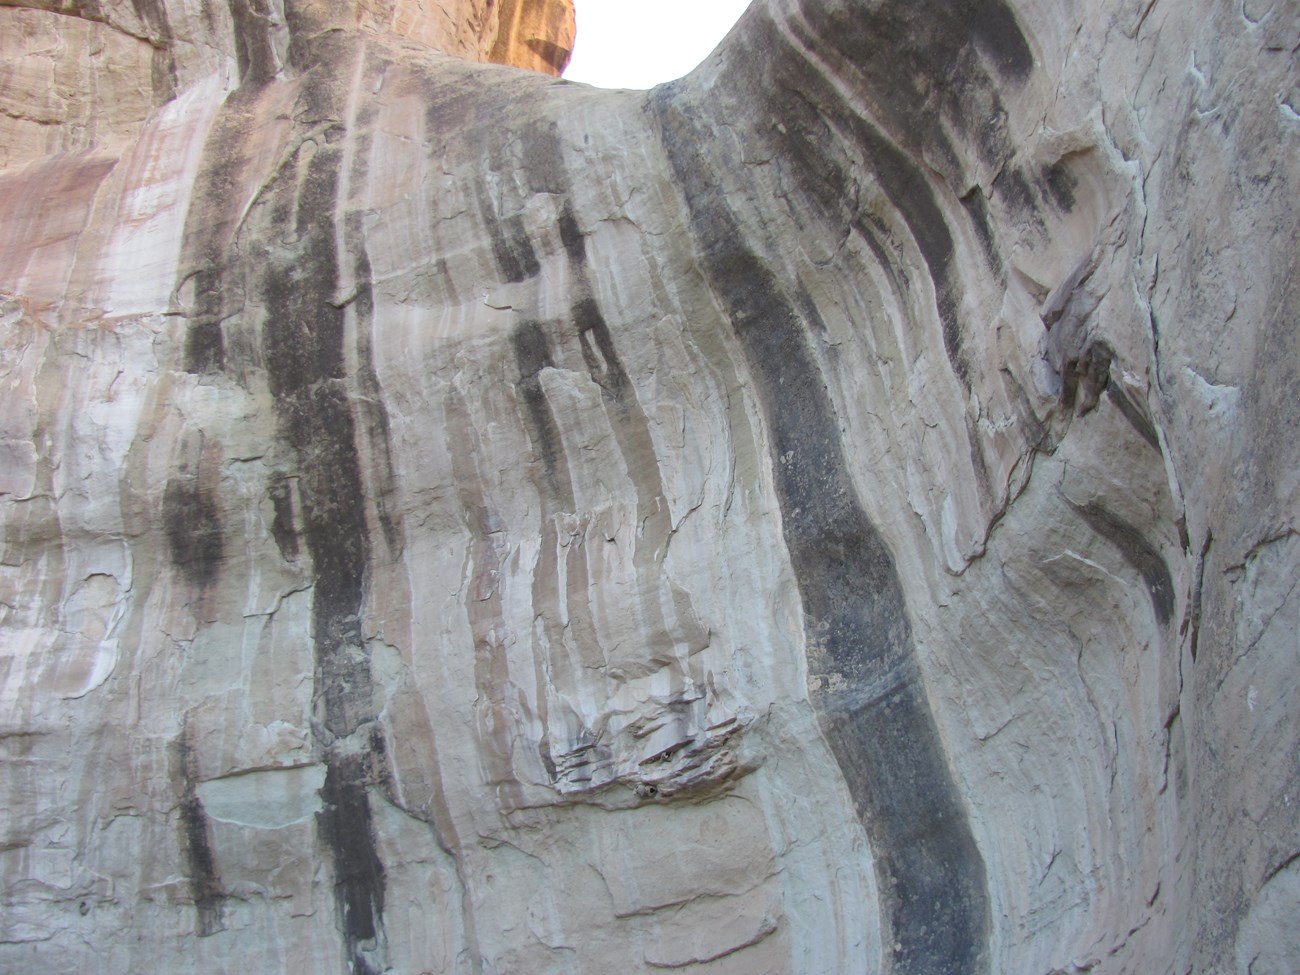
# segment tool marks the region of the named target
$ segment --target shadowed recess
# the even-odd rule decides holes
[[[1156,616],[1162,625],[1169,624],[1174,608],[1174,590],[1170,571],[1164,559],[1139,530],[1113,513],[1093,502],[1083,505],[1071,504],[1092,530],[1115,546],[1128,564],[1140,574],[1147,588]]]

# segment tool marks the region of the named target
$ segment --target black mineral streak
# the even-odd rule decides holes
[[[945,350],[954,372],[969,389],[969,366],[962,344],[961,324],[958,316],[961,288],[955,265],[953,237],[929,179],[929,172],[873,123],[858,113],[828,80],[808,68],[808,61],[791,49],[769,19],[753,18],[747,22],[749,38],[765,55],[744,69],[761,72],[749,80],[750,86],[770,92],[771,110],[776,117],[804,114],[812,103],[826,125],[870,165],[886,196],[899,213],[916,243],[932,279]],[[824,139],[812,144],[804,130],[789,128],[779,142],[780,155],[800,161],[805,169],[815,166],[816,177],[799,188],[814,199],[825,197],[827,186],[846,185],[847,175],[829,176],[826,161],[817,159],[828,152]],[[851,225],[861,233],[865,228],[859,219]],[[797,77],[797,85],[788,82]]]
[[[224,337],[222,329],[222,304],[220,292],[220,275],[211,268],[205,268],[195,273],[193,280],[195,290],[196,312],[190,319],[185,337],[184,356],[184,367],[186,371],[195,374],[208,374],[221,371],[225,363]]]
[[[207,586],[213,582],[220,570],[224,550],[223,531],[218,503],[214,495],[202,486],[195,476],[181,475],[169,480],[164,491],[163,502],[163,522],[167,537],[170,559],[190,583],[197,586]]]
[[[571,185],[561,150],[558,126],[554,120],[536,119],[524,125],[519,136],[522,146],[522,170],[520,175],[526,180],[529,194],[552,194],[562,198],[561,208],[567,213],[570,223],[574,220],[569,199]],[[506,162],[505,158],[494,155],[494,161]]]
[[[149,34],[153,48],[151,68],[151,81],[157,105],[172,100],[176,94],[178,82],[172,42],[173,38],[165,3],[161,0],[131,0],[132,7]]]
[[[574,497],[560,437],[536,374],[554,365],[553,357],[567,357],[569,366],[575,344],[591,381],[600,388],[603,410],[636,492],[638,518],[632,559],[637,573],[638,611],[652,636],[646,642],[644,659],[650,666],[678,666],[675,653],[666,652],[669,644],[679,639],[696,648],[708,644],[708,631],[697,615],[690,595],[665,576],[661,551],[672,531],[650,423],[618,351],[618,340],[626,334],[605,319],[592,283],[585,236],[572,203],[572,182],[566,168],[564,148],[555,123],[540,121],[525,126],[520,136],[523,158],[521,174],[530,193],[551,195],[556,203],[556,230],[540,240],[548,255],[557,254],[553,239],[557,235],[567,264],[571,311],[567,320],[525,324],[512,334],[520,377],[517,386],[525,403],[530,438],[547,463],[546,478],[536,477],[544,512],[573,511]],[[588,554],[581,545],[566,545],[561,556],[553,519],[547,518],[533,593],[539,607],[555,597],[547,592],[562,556],[567,562],[568,608],[564,613],[544,614],[543,625],[554,628],[557,617],[566,616],[567,635],[551,634],[553,646],[573,638],[594,657],[601,653],[588,586]],[[540,743],[542,762],[554,777],[556,773],[548,739]],[[674,618],[670,620],[656,593],[670,592]],[[607,747],[597,744],[592,755],[599,756]],[[644,798],[659,794],[654,791],[637,794]]]
[[[1019,213],[1025,214],[1032,213],[1036,207],[1036,198],[1032,185],[1018,169],[1006,167],[993,182],[993,192],[1009,207]]]
[[[1095,502],[1090,502],[1084,505],[1071,504],[1093,531],[1114,545],[1129,565],[1139,573],[1147,588],[1155,614],[1162,625],[1168,625],[1174,609],[1174,588],[1169,568],[1164,559],[1138,529]]]
[[[352,973],[382,972],[384,876],[370,814],[368,756],[332,747],[374,720],[371,669],[360,624],[370,549],[365,513],[366,501],[352,400],[345,380],[344,311],[333,303],[338,277],[334,214],[341,161],[337,140],[326,139],[300,171],[299,183],[284,178],[273,185],[270,202],[273,219],[291,224],[273,238],[296,237],[295,251],[269,254],[258,286],[266,312],[261,350],[282,436],[299,459],[300,535],[311,559],[314,575],[312,614],[318,742],[325,752],[326,772],[322,811],[317,816],[320,838],[332,856],[336,902]],[[383,744],[372,735],[371,753]],[[290,160],[286,172],[300,163]]]
[[[238,320],[244,298],[239,278],[231,280],[224,272],[244,204],[243,185],[249,163],[248,146],[257,136],[254,118],[250,113],[232,110],[219,113],[208,135],[194,189],[194,199],[203,203],[191,208],[186,220],[182,258],[183,275],[179,291],[192,290],[192,306],[187,321],[183,360],[185,371],[199,375],[226,372],[225,328],[228,321]],[[230,105],[238,101],[242,89],[231,94]]]
[[[1046,167],[1043,172],[1043,183],[1047,190],[1049,196],[1060,210],[1067,213],[1072,211],[1078,203],[1074,192],[1078,185],[1078,181],[1069,171],[1064,163],[1060,162]]]
[[[1193,590],[1189,608],[1189,623],[1190,627],[1189,650],[1192,662],[1197,662],[1204,597],[1204,581],[1207,558],[1213,543],[1213,533],[1207,530],[1196,564]]]
[[[572,511],[574,506],[572,486],[564,456],[561,434],[541,383],[540,371],[553,365],[548,341],[542,322],[525,321],[514,329],[510,336],[520,376],[517,386],[523,401],[526,422],[530,438],[544,465],[546,483],[550,497],[558,502],[561,510]]]
[[[578,226],[570,205],[566,201],[559,218],[559,226],[562,242],[570,261],[578,265],[584,265],[586,261],[585,238]]]
[[[592,378],[613,400],[617,410],[622,417],[638,408],[628,377],[617,355],[609,329],[596,301],[591,297],[583,297],[575,302],[571,312],[574,323],[578,329],[584,362]]]
[[[479,201],[486,228],[490,235],[494,257],[500,273],[507,283],[518,283],[540,274],[540,264],[521,217],[517,215],[503,218],[499,217],[490,201],[484,194]]]
[[[1005,0],[887,0],[869,5],[840,6],[802,1],[799,5],[802,24],[792,19],[788,25],[803,44],[829,63],[831,72],[853,93],[855,104],[868,108],[895,140],[913,152],[923,147],[943,168],[956,167],[959,159],[944,123],[973,144],[985,165],[998,167],[1012,154],[1005,126],[1007,113],[1000,95],[1001,84],[1022,84],[1033,69],[1033,54]],[[796,88],[812,73],[805,68]]]
[[[320,791],[322,810],[316,814],[321,838],[333,853],[336,894],[354,975],[369,975],[378,971],[362,952],[362,946],[376,941],[381,933],[378,925],[384,909],[385,878],[383,866],[377,852],[374,827],[366,787],[367,782],[366,755],[348,755],[328,763],[325,781]]]
[[[987,199],[980,187],[976,186],[965,196],[961,198],[961,203],[966,210],[978,237],[988,266],[996,273],[1000,270],[1000,262],[989,216]]]
[[[684,196],[703,272],[742,345],[768,427],[784,534],[804,608],[811,674],[843,678],[847,689],[816,697],[819,718],[848,785],[873,848],[884,921],[887,970],[908,975],[946,975],[984,971],[989,922],[985,869],[947,764],[932,713],[916,670],[907,608],[891,554],[857,498],[840,442],[839,421],[809,343],[808,326],[770,268],[753,252],[699,150],[710,128],[675,100],[671,86],[657,91],[654,102],[664,148]],[[945,274],[952,247],[940,215],[916,166],[863,121],[838,122],[869,149],[868,157],[881,166],[880,178],[916,234],[936,278]],[[781,60],[786,84],[830,96],[825,80],[813,77],[805,61],[781,55],[780,39],[768,34],[764,58]]]
[[[294,519],[293,482],[286,475],[281,474],[274,476],[268,491],[273,507],[273,520],[271,526],[271,533],[283,558],[289,561],[296,560],[299,554],[299,548]]]
[[[206,937],[225,929],[223,903],[226,895],[219,876],[210,825],[201,800],[197,793],[197,768],[186,730],[173,744],[173,759],[180,781],[179,824],[181,849],[186,866],[190,889],[197,913],[197,932],[199,937]]]
[[[271,32],[277,22],[267,0],[229,0],[228,7],[233,24],[237,67],[240,86],[255,89],[265,85],[276,76],[277,62]]]

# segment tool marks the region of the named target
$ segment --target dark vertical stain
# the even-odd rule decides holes
[[[315,660],[314,688],[318,742],[325,754],[324,806],[317,818],[320,836],[332,856],[336,902],[351,971],[365,975],[385,970],[382,920],[385,880],[370,817],[371,763],[382,759],[382,739],[372,733],[362,755],[341,743],[375,720],[371,667],[361,622],[370,550],[366,518],[366,494],[356,440],[356,420],[345,376],[344,311],[333,303],[339,276],[334,223],[341,157],[337,130],[304,161],[299,155],[288,161],[268,194],[271,220],[291,225],[267,234],[267,238],[296,240],[292,250],[262,252],[265,264],[258,284],[265,313],[261,352],[281,434],[299,460],[300,531],[313,567],[312,635]],[[328,102],[329,90],[308,91],[308,101]]]
[[[273,506],[273,520],[271,526],[271,533],[283,558],[289,561],[295,561],[299,554],[298,538],[294,520],[293,481],[284,474],[276,474],[267,490]]]
[[[501,625],[504,618],[501,578],[503,562],[509,558],[510,547],[502,531],[503,523],[491,509],[477,462],[484,455],[480,436],[472,421],[470,409],[461,391],[451,388],[445,396],[446,426],[458,433],[449,443],[453,476],[472,541],[466,554],[472,586],[465,607],[473,641],[474,679],[478,693],[477,728],[485,747],[481,753],[486,781],[501,802],[508,804],[521,801],[512,766],[515,754],[503,725],[516,703],[512,700],[507,651],[501,637]],[[543,565],[554,550],[555,525],[545,509],[540,527],[544,539],[538,562]],[[539,580],[552,584],[557,574],[538,569]],[[541,622],[557,640],[563,637],[548,619]],[[545,481],[533,470],[533,480],[540,485]],[[542,491],[543,507],[547,509],[546,494]]]
[[[180,295],[192,291],[183,354],[184,370],[196,374],[212,374],[226,370],[226,322],[238,319],[244,296],[240,276],[225,274],[233,256],[232,243],[239,229],[244,203],[244,189],[256,136],[254,116],[236,107],[240,92],[235,92],[218,115],[207,138],[193,196],[196,202],[187,213],[181,267]]]
[[[267,0],[229,0],[229,8],[234,30],[237,69],[241,86],[253,90],[263,86],[274,78],[277,72],[277,62],[272,39],[272,30],[278,19],[273,13]]]
[[[648,636],[641,666],[680,669],[675,647],[684,642],[690,653],[708,644],[708,631],[695,612],[690,596],[665,576],[661,559],[671,531],[671,519],[649,422],[618,352],[612,331],[601,310],[590,277],[585,237],[570,199],[570,182],[556,123],[536,122],[522,131],[523,161],[522,174],[531,192],[551,195],[557,202],[556,225],[568,266],[571,298],[570,322],[549,325],[558,348],[571,348],[574,337],[590,379],[601,388],[603,408],[637,497],[637,527],[633,540],[633,563],[637,576],[637,605],[631,610],[641,617]],[[579,541],[566,544],[566,577],[569,588],[565,629],[590,666],[605,666],[605,657],[593,625],[589,584],[591,554]],[[551,548],[553,527],[545,527],[547,552],[538,559],[537,592],[546,586],[545,564],[559,565]],[[522,373],[526,373],[543,360],[537,353],[519,356]],[[552,511],[558,499],[553,490],[542,492],[544,509]],[[667,612],[663,596],[670,595],[672,612]],[[564,501],[572,506],[572,493]]]
[[[843,689],[813,695],[820,722],[843,773],[874,851],[890,972],[923,975],[979,972],[985,970],[989,917],[984,864],[964,812],[915,663],[906,605],[892,555],[858,500],[842,450],[838,419],[808,341],[807,326],[771,271],[747,245],[742,230],[697,151],[706,127],[687,116],[665,88],[654,96],[663,146],[682,191],[705,276],[741,342],[770,434],[775,482],[783,519],[783,531],[804,609],[811,675]],[[930,250],[951,248],[940,228],[928,225],[918,215],[932,205],[892,149],[881,161],[912,206],[916,234],[930,239]]]
[[[639,407],[631,393],[629,380],[615,350],[610,332],[596,301],[590,297],[581,297],[573,306],[571,313],[574,322],[578,329],[583,357],[592,379],[608,393],[619,411],[625,414],[631,409]]]
[[[199,937],[206,937],[225,929],[223,903],[226,896],[218,871],[210,824],[197,791],[197,765],[189,739],[188,728],[173,744],[173,759],[180,782],[179,824],[181,849],[186,863],[190,889],[197,913],[197,932]]]
[[[988,211],[988,200],[979,186],[975,186],[966,195],[961,198],[961,202],[967,213],[978,238],[987,264],[991,270],[1000,273],[1001,267]]]
[[[745,37],[764,54],[762,58],[749,58],[733,69],[740,74],[739,85],[767,91],[776,117],[789,113],[797,117],[807,116],[810,104],[817,116],[869,165],[880,186],[907,226],[932,279],[945,350],[955,374],[969,389],[969,372],[958,315],[961,287],[956,267],[954,241],[927,171],[876,126],[845,102],[837,89],[810,68],[808,61],[792,51],[769,18],[757,17],[747,20]],[[803,169],[831,150],[809,140],[802,127],[771,135],[783,156],[803,161]],[[799,185],[804,194],[823,201],[819,208],[826,209],[827,189],[846,185],[846,175],[831,175],[836,167],[822,159],[813,171],[815,177]],[[789,81],[798,78],[797,87]]]
[[[984,865],[970,832],[920,679],[911,674],[861,705],[837,704],[821,707],[820,723],[849,783],[855,804],[870,837],[885,921],[885,971],[913,975],[971,975],[988,970],[985,949],[989,924]]]
[[[574,506],[572,486],[567,468],[563,463],[563,445],[561,435],[540,380],[540,371],[553,365],[548,341],[541,322],[527,321],[513,330],[510,337],[520,374],[518,388],[523,399],[530,438],[541,456],[545,472],[545,480],[550,496],[560,504],[562,509],[572,511]]]
[[[171,101],[176,95],[178,82],[172,42],[172,34],[165,4],[160,0],[132,0],[132,7],[146,28],[153,48],[151,68],[151,81],[157,104]]]
[[[1174,606],[1174,589],[1169,569],[1164,559],[1138,529],[1095,502],[1079,505],[1068,502],[1092,530],[1114,545],[1128,564],[1139,573],[1145,584],[1158,620],[1163,625],[1170,623]]]
[[[885,242],[891,237],[886,227],[876,218],[865,216],[852,222],[851,228],[867,245],[876,261],[878,267],[888,278],[892,294],[901,304],[908,290],[906,282],[886,248]]]
[[[163,519],[171,561],[192,585],[206,586],[213,582],[220,570],[224,554],[224,533],[216,497],[194,476],[181,475],[168,480],[163,497]]]
[[[968,454],[975,480],[976,493],[981,504],[987,511],[994,498],[994,487],[981,446],[982,441],[976,418],[966,413],[965,420]]]
[[[527,321],[512,331],[511,339],[521,377],[525,379],[536,377],[542,369],[553,366],[553,362],[550,353],[549,344],[541,324],[535,321]]]
[[[639,529],[634,557],[638,572],[645,575],[647,590],[657,585],[659,546],[665,543],[670,529],[668,508],[649,422],[618,354],[609,328],[584,276],[580,273],[579,295],[571,312],[584,362],[593,381],[602,388],[610,421],[630,478],[636,487]],[[678,620],[688,630],[702,627],[687,599],[686,611]],[[650,611],[659,616],[659,608],[651,605]]]
[[[1035,66],[1031,48],[1009,4],[1002,0],[970,0],[964,5],[966,16],[961,26],[973,32],[978,46],[993,63],[1004,78],[1021,82],[1026,81]]]
[[[569,192],[569,182],[560,146],[557,122],[539,119],[531,122],[525,126],[520,136],[522,144],[522,170],[530,192],[536,194],[553,194],[563,196]]]
[[[574,511],[574,493],[558,427],[540,380],[540,371],[553,365],[548,337],[541,322],[523,322],[510,336],[520,377],[515,386],[523,400],[524,422],[530,441],[543,462],[529,464],[529,476],[536,488],[541,509],[539,550],[533,570],[532,595],[535,614],[550,646],[559,648],[571,639],[588,652],[598,647],[583,608],[584,593],[581,537],[568,538],[562,546],[556,514]],[[470,453],[479,441],[462,395],[449,392],[447,416],[452,427],[465,429],[472,442],[452,451],[452,463],[463,506],[475,536],[471,556],[475,580],[487,583],[470,605],[470,618],[475,640],[475,679],[481,698],[494,708],[514,706],[502,699],[508,683],[508,666],[498,639],[489,634],[504,617],[495,578],[504,555],[498,520],[489,512],[481,481]],[[486,733],[489,743],[484,756],[499,795],[506,803],[520,802],[510,745]],[[544,694],[537,699],[538,719],[543,731],[538,744],[540,759],[554,782],[556,772],[551,753],[549,705]],[[566,573],[569,616],[561,622],[560,614],[540,612],[542,607],[555,599],[561,551],[570,561]],[[540,653],[535,659],[538,686],[545,684],[544,659]],[[591,661],[591,666],[600,666],[604,659]]]
[[[1071,174],[1064,161],[1059,162],[1046,167],[1043,171],[1043,184],[1046,188],[1050,197],[1061,211],[1068,213],[1072,211],[1077,204],[1075,190],[1078,186],[1078,179]]]
[[[372,823],[368,796],[378,780],[371,767],[387,761],[377,732],[358,748],[354,736],[375,721],[371,668],[361,623],[370,553],[365,482],[357,444],[357,422],[344,351],[345,311],[334,304],[340,277],[335,237],[343,126],[336,124],[304,142],[273,171],[256,173],[265,189],[250,213],[241,204],[254,162],[255,116],[241,108],[279,69],[271,34],[276,18],[266,0],[230,0],[241,83],[209,134],[195,197],[205,200],[187,219],[182,295],[190,287],[194,297],[184,357],[187,370],[199,373],[225,371],[241,382],[264,373],[274,405],[279,436],[297,460],[297,471],[275,474],[268,488],[274,511],[271,532],[283,557],[294,560],[305,545],[314,576],[311,633],[314,649],[314,734],[326,766],[324,806],[317,818],[320,839],[332,858],[339,923],[352,973],[385,971],[383,917],[385,878]],[[318,58],[332,70],[311,75],[298,93],[294,117],[309,121],[340,117],[337,87],[345,40],[336,33],[311,31],[312,11],[293,5],[285,11],[292,32],[308,35],[289,52],[303,68]],[[368,267],[356,226],[344,222],[345,243],[356,255],[357,313],[367,321],[372,310]],[[387,447],[387,416],[372,409],[363,413],[364,434],[381,454]],[[264,313],[260,328],[240,319],[247,285],[257,292]],[[379,398],[367,345],[360,348],[362,398]],[[400,535],[381,499],[375,502],[390,551],[400,549]],[[179,531],[188,524],[178,514],[172,550],[201,567],[214,564],[213,557],[190,558]],[[170,511],[197,509],[183,482],[177,482]],[[231,244],[244,225],[252,227],[240,253]],[[240,342],[227,345],[225,331],[233,319]]]
[[[497,215],[495,209],[485,195],[481,195],[480,206],[485,225],[489,233],[494,257],[500,273],[507,283],[518,283],[540,274],[540,266],[536,254],[521,217],[517,215],[503,218]]]
[[[615,347],[613,337],[593,293],[588,270],[585,238],[568,197],[569,181],[555,122],[531,124],[524,132],[524,174],[532,191],[562,197],[557,218],[560,239],[571,268],[573,297],[571,315],[583,361],[592,380],[604,390],[606,404],[611,408],[610,420],[632,479],[637,486],[639,515],[644,535],[655,535],[643,529],[649,519],[666,519],[666,507],[649,425]],[[636,558],[639,568],[650,568],[655,553],[638,545]]]
[[[1028,218],[1040,228],[1044,226],[1041,215],[1038,211],[1038,200],[1032,185],[1020,170],[1012,166],[1006,166],[992,182],[992,192],[1008,207],[1017,213]]]
[[[211,268],[205,268],[196,272],[192,278],[195,291],[196,312],[189,320],[184,349],[184,367],[186,371],[195,374],[209,374],[221,371],[225,363],[224,337],[222,327],[222,296],[220,292],[220,275]]]
[[[812,335],[822,338],[828,336],[828,330],[824,319],[812,297],[803,287],[798,287],[793,298],[800,316]]]
[[[954,245],[947,223],[924,173],[918,165],[890,142],[874,126],[851,114],[845,121],[845,129],[872,162],[886,194],[902,216],[926,264],[933,283],[945,350],[952,368],[965,386],[969,389],[969,368],[963,347],[960,322],[957,316],[960,288],[954,264]]]
[[[369,551],[364,514],[364,498],[360,468],[353,443],[354,427],[348,394],[336,385],[321,385],[296,395],[291,402],[279,402],[288,439],[304,459],[299,482],[304,537],[314,571],[313,636],[316,647],[316,695],[323,704],[324,725],[331,735],[344,738],[373,717],[369,662],[364,650],[359,617]]]
[[[896,140],[906,141],[914,152],[921,147],[950,175],[960,169],[960,160],[946,127],[971,140],[985,165],[996,166],[1011,155],[1000,83],[1023,84],[1033,69],[1033,56],[1023,33],[1004,0],[887,0],[875,4],[837,7],[800,0],[801,22],[791,19],[787,25],[800,42],[828,61],[832,70],[853,92],[856,101],[875,112]]]
[[[341,756],[328,763],[325,780],[320,792],[323,808],[317,814],[320,836],[333,853],[335,891],[341,914],[344,934],[350,953],[349,961],[353,975],[374,975],[385,968],[376,965],[367,946],[378,941],[382,933],[378,925],[384,909],[385,882],[383,865],[378,855],[367,789],[367,755]]]
[[[602,389],[608,417],[627,470],[636,490],[638,524],[633,559],[643,592],[653,592],[665,586],[671,591],[676,620],[671,624],[659,600],[646,600],[641,607],[669,645],[683,638],[693,649],[707,645],[707,627],[700,621],[689,595],[664,578],[660,559],[671,532],[671,519],[649,421],[618,353],[612,332],[602,313],[590,279],[585,240],[569,199],[569,180],[555,124],[532,125],[526,136],[525,172],[531,188],[562,197],[557,220],[561,242],[569,262],[572,284],[571,321],[577,332],[579,348],[591,379]],[[650,646],[648,659],[653,661],[656,650]]]
[[[586,260],[585,237],[579,228],[569,203],[565,201],[559,217],[559,227],[563,246],[570,261],[576,265],[585,265]]]

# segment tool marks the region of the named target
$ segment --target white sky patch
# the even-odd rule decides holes
[[[708,56],[748,7],[750,0],[575,0],[577,31],[574,52],[564,78],[601,87],[643,89],[684,76]]]

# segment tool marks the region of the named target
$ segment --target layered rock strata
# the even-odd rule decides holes
[[[574,28],[565,3],[232,3],[0,7],[0,520],[1,967],[106,971],[893,973],[1292,971],[1300,880],[1297,534],[1297,169],[1300,15],[1286,2],[758,0],[715,54],[686,79],[648,92],[604,92],[481,60],[559,71]]]

